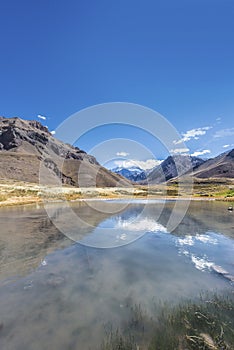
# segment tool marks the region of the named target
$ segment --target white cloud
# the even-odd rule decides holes
[[[200,151],[196,151],[190,155],[195,157],[199,156],[211,153],[211,151],[206,149],[207,150]]]
[[[145,161],[135,160],[126,160],[120,161],[122,160],[118,160],[114,162],[116,166],[126,168],[135,167],[139,167],[144,170],[148,170],[153,168],[158,165],[161,164],[162,161],[154,159],[149,159]]]
[[[234,135],[234,128],[229,128],[231,129],[224,129],[217,131],[214,135],[215,138],[220,138],[232,136]]]
[[[174,148],[176,149],[172,149],[170,152],[173,154],[183,154],[188,152],[190,150],[187,148]]]
[[[208,268],[209,270],[212,267],[213,263],[203,258],[196,257],[194,254],[191,254],[191,259],[197,269],[203,271]]]
[[[38,115],[37,117],[40,119],[44,120],[48,119],[46,117],[39,114]]]
[[[205,135],[208,130],[212,128],[211,126],[205,126],[207,127],[198,128],[189,130],[184,133],[182,133],[182,138],[180,140],[174,141],[173,142],[174,144],[178,144],[189,141],[192,139],[199,139],[198,135],[199,136]]]
[[[181,246],[187,245],[192,246],[194,245],[194,240],[193,236],[189,235],[187,235],[183,238],[178,238],[177,240],[177,244]]]
[[[52,133],[50,134],[55,135],[56,133],[56,131],[54,130],[50,132]]]
[[[121,157],[125,157],[129,155],[129,153],[122,151],[121,152],[117,152],[116,155]]]
[[[223,145],[223,148],[233,147],[234,145],[234,144],[227,144]]]
[[[136,221],[128,220],[123,220],[121,219],[118,221],[116,226],[122,230],[139,231],[143,231],[158,232],[158,231],[162,232],[167,233],[167,228],[162,225],[155,220],[146,218],[141,218],[139,219],[134,220]]]
[[[217,121],[221,121],[221,117],[217,117],[216,120]]]

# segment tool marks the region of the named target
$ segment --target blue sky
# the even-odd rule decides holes
[[[84,108],[101,103],[119,101],[141,104],[157,111],[167,118],[181,134],[186,143],[190,153],[209,151],[203,155],[209,157],[233,147],[234,125],[234,4],[233,0],[147,0],[143,1],[123,0],[116,1],[104,0],[36,1],[26,0],[1,0],[0,5],[0,41],[1,45],[0,66],[0,115],[7,117],[18,116],[27,119],[39,119],[52,130],[72,114]],[[141,143],[158,159],[164,158],[167,152],[141,130],[124,130],[120,127],[104,127],[89,132],[78,140],[78,146],[88,152],[97,144],[113,137],[126,137]],[[146,160],[149,155],[143,152],[128,151],[126,143],[122,142],[119,150],[113,149],[113,157],[118,153],[130,153],[124,158]],[[40,119],[38,115],[45,116],[46,120]]]

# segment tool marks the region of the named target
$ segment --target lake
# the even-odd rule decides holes
[[[185,216],[182,201],[175,206],[175,201],[135,200],[130,203],[124,200],[75,202],[64,207],[63,203],[47,204],[46,211],[42,205],[25,206],[0,209],[0,338],[1,350],[40,350],[97,349],[103,338],[107,325],[119,326],[124,322],[130,305],[143,305],[150,315],[155,304],[166,302],[173,304],[189,299],[195,299],[204,291],[221,293],[233,292],[234,260],[234,212],[229,212],[227,203],[212,201],[192,201]],[[174,217],[181,216],[181,223],[170,233],[166,225],[173,212]],[[67,236],[61,232],[60,227]]]

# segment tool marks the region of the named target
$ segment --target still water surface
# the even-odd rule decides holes
[[[102,210],[104,202],[95,202],[95,208],[89,203],[71,203],[73,212],[82,219],[83,225],[74,227],[73,222],[68,222],[66,226],[78,235],[79,243],[72,241],[61,233],[53,224],[42,206],[30,206],[0,209],[0,338],[1,350],[40,350],[97,349],[104,335],[104,326],[108,323],[118,327],[124,319],[129,305],[142,304],[150,313],[153,305],[159,301],[177,302],[187,298],[195,298],[203,291],[222,293],[233,288],[233,282],[216,271],[217,267],[226,271],[230,276],[234,276],[234,213],[227,210],[227,204],[214,202],[192,202],[187,213],[178,227],[171,233],[167,231],[167,221],[174,207],[174,201],[163,202],[157,201],[135,201],[128,205],[117,201],[105,201],[110,210]],[[59,219],[64,220],[60,203],[50,205]]]

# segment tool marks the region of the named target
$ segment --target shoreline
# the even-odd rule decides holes
[[[194,184],[192,195],[190,189],[186,189],[186,184],[184,184],[183,191],[179,192],[176,186],[170,184],[164,185],[166,184],[155,185],[150,187],[138,186],[124,188],[120,187],[98,187],[82,188],[66,187],[44,186],[27,182],[1,181],[0,179],[0,208],[7,207],[48,203],[69,202],[69,203],[89,201],[116,200],[149,200],[157,200],[166,201],[170,200],[179,201],[217,201],[230,202],[234,203],[234,198],[233,187],[229,185],[223,186],[218,186],[215,184],[207,186]]]
[[[44,200],[40,198],[34,198],[36,199],[28,198],[21,198],[17,199],[9,198],[12,200],[0,202],[0,209],[3,208],[17,207],[33,205],[37,204],[40,205],[60,203],[66,203],[64,202],[73,203],[83,202],[102,201],[130,201],[128,202],[135,201],[166,201],[178,201],[205,202],[203,201],[212,202],[224,202],[228,203],[233,202],[234,204],[234,198],[228,199],[224,198],[204,197],[168,197],[170,196],[164,197],[151,197],[153,196],[145,197],[140,197],[126,196],[122,197],[118,196],[114,197],[113,196],[109,197],[102,198],[104,197],[91,197],[72,199],[58,199]]]

